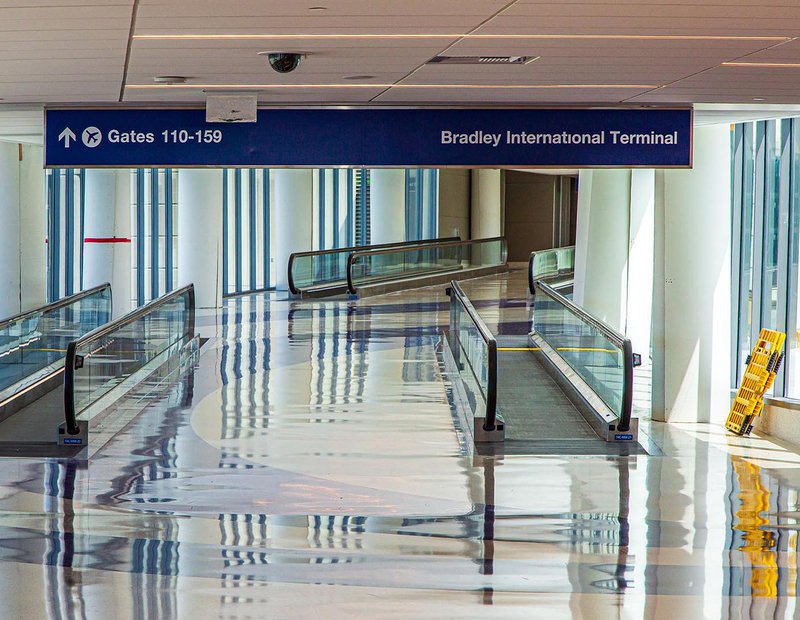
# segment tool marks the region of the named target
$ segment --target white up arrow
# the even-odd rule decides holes
[[[61,133],[58,138],[60,142],[63,139],[65,148],[70,148],[70,143],[78,138],[76,135],[68,126]]]

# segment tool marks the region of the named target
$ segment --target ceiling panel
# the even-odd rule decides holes
[[[184,75],[191,84],[264,85],[262,100],[281,103],[426,103],[477,103],[748,102],[759,96],[775,102],[800,103],[800,69],[754,69],[719,66],[727,61],[800,63],[800,23],[800,4],[795,0],[668,0],[403,0],[325,0],[326,11],[309,10],[314,3],[291,0],[139,0],[134,35],[277,35],[271,39],[133,39],[127,75],[125,69],[134,0],[0,0],[0,102],[117,102],[123,79],[129,86],[152,85],[155,75]],[[426,65],[427,60],[440,53],[455,55],[528,55],[541,57],[527,66]],[[202,102],[205,96],[200,87],[189,89],[125,89],[125,102]],[[274,74],[257,52],[277,49],[310,53],[297,71],[287,75]],[[606,85],[600,88],[543,88],[555,85]],[[367,88],[344,88],[348,85],[375,84]],[[438,88],[408,88],[421,85],[442,85]],[[303,88],[307,85],[325,85],[333,88]],[[353,76],[373,76],[359,80],[347,80]],[[406,87],[385,89],[393,83]]]

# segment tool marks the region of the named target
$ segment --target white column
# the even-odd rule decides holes
[[[130,170],[87,169],[85,175],[84,266],[84,290],[108,282],[112,285],[113,313],[114,317],[122,316],[131,310],[131,257],[130,230],[131,223]]]
[[[196,303],[198,308],[209,308],[222,307],[222,171],[205,169],[181,169],[178,174],[178,285],[182,286],[193,283],[195,287]]]
[[[626,324],[624,332],[632,342],[634,352],[641,354],[645,363],[649,359],[651,332],[653,278],[654,246],[654,233],[655,170],[640,169],[631,171],[630,204],[630,222],[628,271]]]
[[[630,194],[631,174],[629,170],[586,170],[580,172],[576,241],[574,298],[576,303],[617,330],[624,331],[627,299],[627,279]]]
[[[309,169],[277,169],[273,170],[275,202],[274,209],[275,231],[276,282],[277,290],[288,290],[288,260],[291,253],[312,250],[313,198],[313,171]]]
[[[470,233],[472,239],[489,238],[502,236],[502,175],[500,170],[492,169],[480,169],[472,171],[471,180],[471,218]]]
[[[37,145],[22,145],[22,159],[19,165],[20,245],[21,283],[21,310],[26,311],[44,305],[46,301],[47,247],[45,242],[47,235],[46,197],[45,193],[46,175],[43,165],[43,148]]]
[[[653,314],[653,419],[676,422],[722,422],[727,417],[730,401],[730,305],[731,301],[730,262],[731,217],[730,212],[730,130],[728,124],[694,128],[694,169],[657,171],[656,176],[656,257]]]
[[[370,222],[371,244],[379,244],[401,242],[406,239],[405,220],[405,169],[372,169],[370,173]]]
[[[19,146],[15,143],[0,142],[0,292],[0,319],[20,313],[20,288],[21,284],[20,267],[20,229],[19,198]]]

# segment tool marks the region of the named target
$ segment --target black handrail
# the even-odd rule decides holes
[[[64,403],[66,430],[68,434],[75,435],[81,433],[75,410],[74,391],[74,384],[76,365],[76,351],[78,346],[83,346],[100,339],[136,321],[162,306],[187,293],[189,297],[189,305],[188,328],[183,337],[191,339],[195,332],[195,298],[194,285],[190,284],[181,288],[166,294],[134,310],[126,315],[97,328],[78,339],[68,344],[65,362],[64,387]]]
[[[288,265],[288,285],[291,293],[297,295],[301,293],[301,290],[296,288],[292,272],[292,268],[296,258],[311,256],[320,256],[338,253],[354,252],[359,250],[380,249],[385,249],[397,247],[414,246],[419,245],[424,246],[434,244],[445,241],[461,241],[459,236],[444,238],[379,244],[364,246],[354,246],[324,250],[298,252],[290,254]]]
[[[91,296],[105,289],[109,289],[109,300],[111,303],[112,297],[111,286],[108,282],[60,299],[35,309],[24,312],[5,319],[0,320],[0,329],[4,329],[10,325],[25,319],[27,317],[50,312],[77,302],[84,298]]]
[[[486,398],[486,416],[483,428],[487,431],[492,431],[496,429],[497,407],[497,341],[465,294],[457,281],[451,281],[449,292],[451,299],[451,303],[460,303],[478,331],[487,346],[488,352],[488,382]],[[451,323],[451,339],[458,338],[452,334],[454,327]]]
[[[500,264],[505,264],[507,260],[507,242],[504,236],[490,238],[461,241],[444,241],[430,244],[437,248],[442,248],[473,245],[497,241],[501,241],[501,259]],[[353,281],[353,265],[358,258],[364,256],[370,256],[394,253],[395,249],[381,249],[376,251],[365,250],[352,253],[348,258],[347,271],[347,284],[348,292],[353,295],[357,294],[357,290]]]
[[[574,244],[569,246],[564,246],[557,248],[553,248],[545,250],[540,250],[531,252],[529,257],[528,274],[528,278],[529,290],[532,295],[535,295],[533,271],[534,262],[536,255],[561,250],[575,249]]]
[[[629,430],[632,411],[633,397],[633,376],[634,358],[632,348],[632,344],[630,340],[565,297],[544,282],[538,280],[533,283],[536,288],[564,307],[581,321],[590,325],[600,332],[614,345],[622,351],[623,357],[623,390],[620,420],[616,429],[624,432]]]

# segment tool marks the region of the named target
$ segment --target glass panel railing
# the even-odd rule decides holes
[[[353,252],[384,249],[423,246],[452,241],[460,241],[459,237],[393,243],[365,246],[359,246],[309,252],[301,252],[290,255],[288,266],[288,280],[290,292],[300,295],[303,291],[319,287],[347,286],[347,277],[348,259]]]
[[[351,294],[356,294],[359,287],[408,278],[484,267],[499,266],[505,264],[507,256],[506,240],[501,237],[466,241],[441,242],[431,246],[354,252],[350,257],[348,272],[348,289]]]
[[[190,341],[194,336],[194,321],[195,309],[193,285],[189,285],[159,298],[69,344],[65,365],[65,415],[67,432],[72,435],[80,433],[77,420],[87,408],[157,357]]]
[[[454,360],[462,379],[474,398],[473,409],[476,413],[476,418],[483,417],[483,431],[494,431],[497,425],[497,342],[457,282],[453,281],[450,286],[450,326],[448,342]]]
[[[529,259],[529,290],[534,294],[534,281],[541,279],[551,279],[571,275],[574,271],[575,246],[567,246],[556,248],[532,252]]]
[[[632,402],[633,358],[631,342],[541,281],[536,281],[533,325],[535,333],[551,347],[620,420],[618,430],[625,431],[629,430]]]
[[[0,404],[48,374],[62,367],[68,343],[106,323],[111,319],[112,297],[110,285],[105,284],[57,301],[41,308],[0,321]]]

